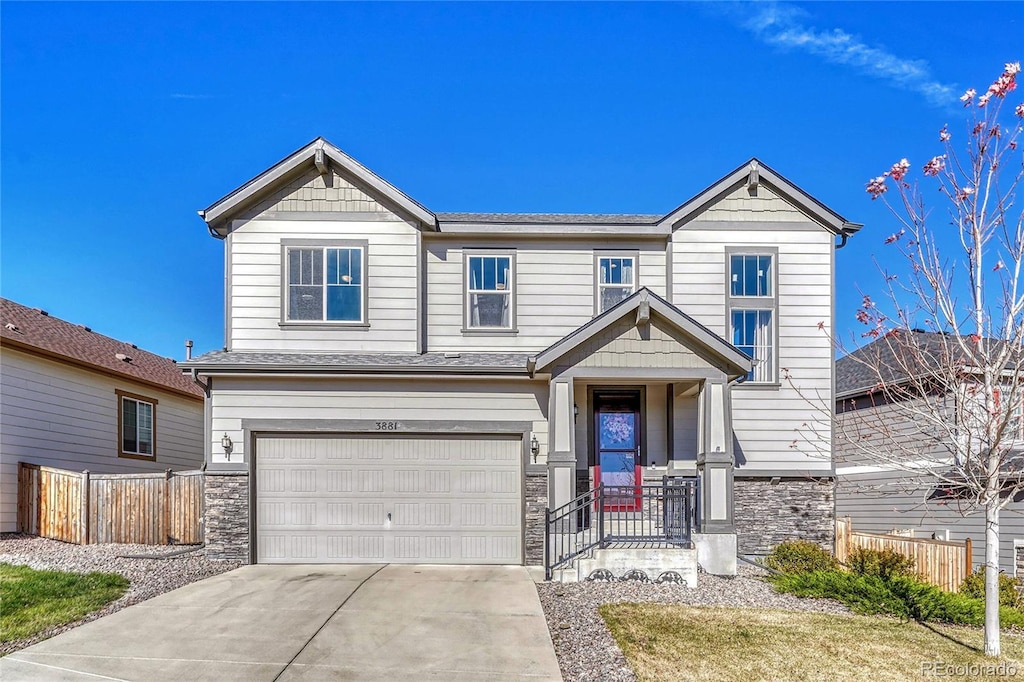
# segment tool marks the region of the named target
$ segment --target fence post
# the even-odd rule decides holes
[[[168,545],[172,544],[170,535],[171,527],[170,521],[171,517],[170,487],[170,480],[172,475],[172,471],[169,467],[165,472],[163,491],[163,507],[162,514],[163,532],[160,534],[163,539],[163,543]]]
[[[80,506],[80,530],[80,536],[81,544],[85,545],[90,544],[90,523],[89,519],[90,509],[90,474],[89,470],[84,470],[81,477]]]
[[[970,537],[965,538],[965,577],[970,575],[972,571],[972,542]]]

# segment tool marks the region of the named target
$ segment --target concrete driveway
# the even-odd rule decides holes
[[[0,678],[7,680],[381,680],[411,682],[422,680],[562,680],[532,577],[524,567],[371,566],[249,566],[193,584],[120,611],[0,659]]]

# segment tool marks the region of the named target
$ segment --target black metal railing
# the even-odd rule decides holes
[[[565,505],[545,511],[545,559],[546,579],[550,579],[555,569],[569,564],[578,557],[596,548],[606,548],[612,545],[660,545],[690,547],[693,528],[697,526],[698,478],[664,477],[661,484],[622,486],[601,485],[580,495]]]

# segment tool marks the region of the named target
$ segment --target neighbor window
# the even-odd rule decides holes
[[[602,313],[633,294],[636,289],[636,257],[632,255],[597,255],[597,314]]]
[[[1005,432],[1007,438],[1017,440],[1024,439],[1024,400],[1018,398],[1009,408],[1010,411]],[[994,407],[1001,412],[1003,400],[1002,389],[996,388],[993,392]]]
[[[489,254],[466,254],[466,329],[471,330],[513,330],[514,292],[514,254],[509,253]]]
[[[288,246],[285,250],[286,254],[287,282],[286,288],[287,304],[286,320],[290,322],[310,322],[315,321],[365,323],[366,300],[365,279],[365,250],[364,246],[326,247]]]
[[[116,391],[119,402],[118,424],[119,436],[119,456],[126,457],[151,459],[155,457],[155,406],[158,401],[127,393]]]
[[[730,337],[732,344],[752,358],[754,362],[753,370],[747,375],[747,383],[776,383],[775,330],[775,318],[777,303],[775,291],[774,254],[758,253],[730,253],[728,257]]]

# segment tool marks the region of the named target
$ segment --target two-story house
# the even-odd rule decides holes
[[[761,553],[788,537],[832,543],[834,471],[831,459],[809,458],[790,446],[810,407],[781,376],[785,368],[802,389],[830,399],[833,389],[833,350],[818,325],[832,326],[835,251],[858,228],[756,159],[744,164],[665,215],[434,213],[324,140],[316,139],[199,213],[225,251],[225,347],[184,364],[207,389],[206,538],[211,555],[277,563],[369,562],[542,564],[546,512],[603,483],[627,486],[668,476],[699,478],[699,527],[693,530],[707,569],[733,572],[736,553]]]

